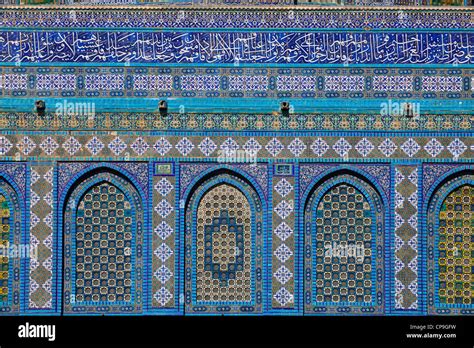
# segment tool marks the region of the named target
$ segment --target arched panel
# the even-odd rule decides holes
[[[367,200],[359,190],[348,184],[343,183],[333,187],[321,199],[316,210],[316,282],[315,286],[316,296],[316,302],[323,302],[372,303],[372,216],[370,206]]]
[[[7,198],[0,192],[0,242],[2,249],[7,248],[9,243],[12,225],[11,217],[11,213]],[[8,255],[3,255],[0,258],[0,303],[8,302],[8,295],[9,291],[8,286],[8,280],[10,276],[8,267],[9,259]]]
[[[454,190],[447,196],[442,205],[439,214],[439,236],[437,245],[439,254],[438,262],[439,268],[439,280],[438,295],[441,304],[451,304],[470,305],[473,303],[474,291],[474,278],[472,273],[474,245],[472,241],[474,237],[474,187],[469,185],[464,185]]]
[[[427,220],[428,242],[428,263],[427,267],[428,279],[428,314],[474,314],[474,278],[473,274],[474,254],[474,175],[465,175],[450,179],[437,189],[431,198],[428,208]]]
[[[2,254],[0,257],[0,304],[8,303],[8,295],[10,291],[8,281],[9,283],[10,276],[9,263],[10,259],[8,254],[4,255],[3,251],[8,250],[10,238],[12,227],[12,213],[10,208],[9,203],[5,195],[0,192],[0,243],[2,250]]]
[[[384,208],[379,194],[371,185],[355,176],[345,174],[327,180],[313,190],[305,207],[304,228],[305,234],[304,309],[306,314],[380,314],[384,312],[383,301],[384,259],[383,254],[384,228]]]
[[[107,173],[98,173],[86,179],[77,186],[70,195],[65,208],[64,219],[64,251],[64,313],[121,313],[140,312],[142,305],[141,291],[143,222],[143,209],[139,195],[131,183],[115,174]]]
[[[216,177],[206,180],[195,189],[188,203],[186,211],[186,312],[191,313],[254,313],[262,310],[263,210],[257,193],[246,181],[228,174],[221,174]]]
[[[37,249],[30,249],[28,245],[22,244],[21,237],[21,216],[22,216],[20,204],[16,191],[7,181],[0,177],[0,312],[7,314],[12,314],[20,312],[20,280],[18,276],[21,265],[21,260],[25,258],[35,258],[38,251]]]

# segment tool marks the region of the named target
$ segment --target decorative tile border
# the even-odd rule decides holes
[[[23,3],[52,3],[64,5],[77,5],[75,4],[84,5],[116,5],[125,6],[142,5],[146,4],[151,5],[157,4],[162,5],[191,5],[196,6],[215,5],[226,6],[230,5],[247,6],[274,6],[278,5],[283,6],[293,4],[293,0],[229,0],[231,1],[223,0],[19,0]]]
[[[275,173],[272,181],[273,185],[272,195],[273,199],[272,222],[273,231],[272,236],[272,252],[271,256],[272,274],[272,308],[277,309],[296,309],[297,288],[295,280],[297,276],[296,243],[295,231],[296,225],[295,213],[297,208],[295,198],[295,178],[291,176],[276,176]]]
[[[471,18],[472,8],[440,8],[439,10],[418,8],[379,8],[375,9],[355,7],[335,8],[319,8],[315,10],[310,8],[294,7],[276,9],[264,8],[252,9],[240,8],[218,9],[160,8],[159,10],[142,6],[140,8],[124,7],[120,8],[108,7],[106,11],[99,6],[92,8],[81,8],[75,7],[67,8],[63,7],[52,10],[47,9],[27,8],[3,9],[0,13],[0,26],[10,28],[118,28],[122,29],[133,28],[210,28],[255,29],[283,28],[316,29],[328,28],[337,29],[386,29],[390,28],[413,29],[441,29],[445,28],[462,29],[470,29],[474,25]]]
[[[151,308],[177,308],[177,303],[172,299],[175,299],[175,290],[178,283],[178,277],[176,264],[180,254],[178,251],[176,241],[177,229],[175,205],[176,188],[176,180],[174,176],[153,176],[153,210],[152,217],[153,221],[152,225],[151,248],[152,253],[151,260],[151,270],[152,274],[151,289],[152,298],[151,303]]]
[[[67,191],[74,181],[80,178],[85,173],[92,170],[101,169],[107,170],[110,169],[118,171],[127,177],[131,177],[134,178],[137,188],[142,192],[144,196],[147,196],[149,189],[148,184],[149,180],[148,169],[148,164],[144,162],[133,162],[129,161],[125,162],[85,162],[76,161],[72,162],[59,163],[58,168],[58,174],[57,178],[58,182],[58,196],[62,197],[67,194]]]
[[[15,4],[19,2],[23,4],[46,4],[50,3],[61,4],[102,5],[111,5],[132,6],[138,4],[182,5],[205,6],[213,6],[217,5],[224,9],[227,6],[239,6],[264,7],[297,5],[294,0],[15,0],[17,1],[10,0]],[[362,7],[369,6],[387,6],[400,5],[421,6],[434,5],[457,6],[463,5],[462,0],[370,0],[344,0],[342,4]],[[313,5],[337,5],[340,3],[336,0],[298,0],[298,6]]]
[[[393,257],[395,272],[394,270],[395,282],[394,286],[395,294],[395,310],[416,310],[418,307],[419,257],[418,253],[419,237],[418,205],[419,192],[418,188],[419,178],[417,166],[410,166],[395,166],[395,183],[394,210],[395,214],[393,219],[395,232]]]
[[[241,136],[218,134],[212,137],[191,135],[185,136],[169,136],[148,135],[134,136],[126,134],[94,133],[88,134],[71,132],[67,135],[55,133],[40,135],[35,133],[26,135],[0,135],[0,158],[19,160],[24,160],[37,158],[62,160],[73,156],[78,160],[102,159],[119,160],[128,160],[162,158],[202,159],[224,163],[244,163],[253,158],[259,161],[271,159],[287,159],[298,160],[302,159],[347,161],[351,159],[364,160],[368,159],[373,160],[421,159],[434,160],[441,159],[453,161],[470,160],[474,157],[474,138],[469,134],[446,135],[442,134],[417,136],[369,136],[363,137],[351,135],[329,135],[321,134],[286,136],[260,136],[252,134]]]
[[[236,66],[232,68],[172,67],[64,67],[57,66],[39,67],[21,66],[11,67],[0,67],[0,91],[4,97],[27,98],[65,98],[64,102],[53,105],[57,113],[77,112],[73,104],[73,98],[107,97],[168,98],[292,98],[311,98],[324,99],[347,98],[370,98],[391,101],[390,106],[401,108],[396,103],[406,102],[412,99],[469,99],[474,97],[473,70],[460,68],[438,69],[406,68],[400,69],[374,68],[253,68]],[[95,111],[85,109],[81,111],[85,113]]]
[[[328,130],[335,131],[437,131],[470,131],[474,126],[474,115],[427,115],[423,114],[413,118],[393,115],[353,114],[300,114],[296,113],[286,116],[271,114],[254,114],[170,113],[163,116],[158,113],[95,113],[92,118],[87,115],[71,113],[62,114],[48,113],[43,116],[39,116],[35,113],[10,112],[10,113],[0,112],[0,128],[7,130],[78,130],[82,131],[91,130],[134,130],[138,131],[155,130],[210,131],[234,130],[239,131],[273,131],[277,130],[300,131]],[[24,144],[25,148],[33,145]]]
[[[54,174],[54,165],[37,164],[31,166],[30,181],[30,194],[31,198],[30,203],[30,246],[38,248],[38,259],[31,258],[29,265],[29,276],[28,309],[54,310],[53,299],[53,268],[57,269],[56,260],[54,256],[55,244],[54,236],[55,228],[55,217]]]
[[[3,43],[0,47],[0,55],[2,63],[115,63],[178,64],[182,65],[199,64],[213,65],[220,64],[279,64],[283,66],[293,64],[388,64],[392,65],[415,64],[452,64],[457,65],[474,63],[474,34],[467,32],[387,32],[383,34],[368,32],[355,33],[274,31],[270,32],[186,31],[135,32],[115,31],[0,31],[0,38]],[[38,44],[30,45],[31,41]]]

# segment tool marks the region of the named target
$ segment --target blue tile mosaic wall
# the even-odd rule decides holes
[[[472,193],[474,170],[473,62],[472,9],[438,10],[431,9],[362,9],[277,7],[263,8],[141,7],[79,7],[0,9],[0,243],[26,246],[29,252],[24,258],[3,257],[0,263],[0,314],[105,315],[473,315],[472,269],[464,265],[472,260]],[[279,109],[282,100],[290,103],[288,114]],[[42,99],[47,109],[37,110],[34,102]],[[168,108],[158,108],[159,101],[167,101]]]

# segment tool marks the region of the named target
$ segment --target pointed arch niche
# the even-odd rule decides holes
[[[473,272],[474,256],[474,174],[470,171],[452,175],[442,182],[435,190],[429,201],[426,219],[428,251],[427,255],[428,299],[428,314],[474,314],[474,277]]]
[[[249,314],[262,311],[263,267],[263,211],[260,197],[252,185],[243,178],[230,172],[211,173],[194,186],[186,205],[185,222],[185,291],[186,297],[185,312],[190,313]]]
[[[305,206],[304,217],[304,314],[382,314],[384,310],[383,300],[384,282],[384,255],[385,208],[380,194],[366,179],[355,173],[347,172],[332,174],[318,182],[309,195]]]
[[[64,242],[63,293],[63,312],[71,314],[94,313],[109,314],[142,312],[142,254],[144,211],[141,198],[133,184],[119,173],[108,171],[96,171],[83,177],[72,187],[64,204],[63,223]]]

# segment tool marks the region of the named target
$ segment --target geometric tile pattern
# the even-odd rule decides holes
[[[295,254],[296,248],[294,232],[295,226],[295,215],[293,209],[289,209],[287,214],[281,215],[276,207],[283,202],[287,203],[289,207],[295,203],[294,177],[281,177],[275,176],[273,179],[273,202],[274,210],[272,214],[272,225],[273,229],[272,244],[272,308],[285,309],[295,308]]]
[[[247,181],[234,176],[229,173],[219,173],[207,177],[194,188],[186,205],[185,230],[185,313],[226,313],[233,314],[249,312],[258,313],[262,311],[263,305],[262,297],[263,275],[263,210],[258,194]]]
[[[317,208],[316,219],[316,273],[315,277],[316,297],[316,302],[351,303],[372,302],[372,234],[372,222],[370,205],[362,193],[353,186],[342,184],[332,188],[329,192],[324,195]]]
[[[30,201],[30,243],[33,248],[37,248],[38,252],[38,259],[31,258],[29,268],[30,279],[29,286],[29,296],[28,307],[33,309],[51,309],[53,305],[52,301],[53,295],[53,255],[54,211],[53,186],[54,165],[32,165],[31,169],[30,186],[30,193],[31,197],[37,197]]]
[[[123,177],[123,173],[117,174],[101,170],[69,184],[74,184],[67,193],[63,219],[64,246],[63,257],[63,312],[68,313],[142,313],[143,285],[143,245],[145,221],[145,213],[141,199],[141,195],[127,177]]]
[[[15,73],[15,68],[1,67],[0,89],[6,96],[18,98],[35,96],[42,97],[67,97],[70,104],[74,98],[131,96],[143,98],[174,97],[190,97],[202,99],[211,93],[214,97],[227,98],[276,98],[283,94],[289,98],[296,99],[310,97],[317,99],[334,99],[346,96],[350,98],[363,97],[369,99],[384,98],[397,100],[400,94],[404,93],[404,100],[416,100],[429,98],[448,99],[472,99],[472,91],[469,84],[463,84],[463,77],[472,75],[469,69],[461,68],[454,71],[445,69],[430,70],[430,76],[419,76],[427,73],[424,69],[414,68],[407,73],[407,69],[394,69],[389,73],[366,67],[357,71],[347,68],[336,69],[314,68],[292,68],[287,71],[288,76],[283,75],[279,69],[271,68],[263,71],[255,68],[230,68],[220,67],[209,72],[205,69],[193,68],[161,68],[145,67],[124,69],[105,67],[97,68],[87,67],[83,68],[53,66],[40,68],[28,67],[27,73]]]
[[[370,183],[349,173],[342,173],[328,178],[308,192],[308,197],[304,211],[304,269],[303,273],[304,287],[304,314],[365,314],[384,313],[384,272],[386,259],[383,252],[385,223],[385,211],[384,204],[379,194]]]
[[[73,90],[77,87],[75,86],[76,80],[76,76],[72,74],[66,74],[62,75],[56,74],[39,74],[37,77],[37,89],[40,90]]]
[[[282,13],[281,9],[271,7],[277,1],[252,1],[251,5],[263,4],[268,8],[264,11],[257,11],[252,8],[239,7],[238,11],[225,9],[223,4],[207,10],[199,7],[192,9],[184,8],[178,11],[164,7],[158,10],[149,7],[146,11],[132,7],[125,12],[120,9],[112,8],[104,12],[93,9],[79,8],[75,9],[72,15],[70,10],[57,8],[53,11],[48,11],[29,9],[5,9],[6,15],[0,18],[1,26],[7,28],[65,28],[155,28],[227,28],[231,29],[274,28],[288,28],[311,29],[321,28],[364,29],[406,28],[441,29],[447,28],[464,29],[472,29],[471,12],[453,7],[448,11],[441,11],[432,8],[414,7],[404,7],[402,18],[399,11],[389,11],[379,8],[372,9],[368,6],[359,8],[353,8],[349,11],[338,8],[321,7],[316,11],[306,8],[295,8],[288,14]],[[395,0],[384,3],[407,4],[411,5],[420,1],[412,1]],[[278,4],[293,4],[292,1],[278,0]],[[241,5],[246,1],[234,1],[234,5]],[[358,1],[350,0],[345,4],[354,4]],[[3,0],[9,3],[18,4],[12,0]],[[381,1],[373,1],[374,4],[381,4]],[[24,15],[22,11],[28,11],[29,15]],[[42,21],[36,20],[41,16]],[[303,5],[308,2],[304,0]]]
[[[314,1],[302,0],[290,9],[278,8],[282,4],[294,5],[292,0],[198,0],[194,3],[219,5],[211,8],[115,7],[100,11],[91,7],[40,9],[5,8],[0,13],[0,105],[0,223],[0,245],[26,243],[37,254],[29,259],[0,255],[0,314],[32,313],[103,314],[150,313],[211,314],[369,314],[474,314],[472,262],[474,178],[471,163],[474,157],[473,116],[471,111],[474,97],[472,11],[468,9],[425,8],[383,9],[379,5],[460,5],[461,0],[346,0],[360,8],[309,7]],[[20,0],[24,4],[92,4],[91,0]],[[402,117],[400,101],[413,102],[415,117]],[[46,99],[47,114],[35,113],[33,100]],[[139,4],[148,0],[96,0],[108,4]],[[280,101],[291,101],[289,115],[278,116]],[[158,100],[169,100],[169,114],[156,110]],[[164,4],[193,1],[150,0]],[[399,110],[386,109],[382,100]],[[0,0],[1,4],[13,4],[14,0]],[[230,1],[239,6],[226,9]]]
[[[0,76],[0,88],[6,90],[26,90],[28,85],[27,83],[28,81],[28,75],[26,74],[5,74]]]
[[[170,112],[165,119],[157,112],[125,112],[109,113],[96,111],[92,118],[77,114],[57,114],[46,111],[45,118],[30,112],[0,112],[0,124],[4,129],[13,130],[55,130],[60,129],[83,130],[108,130],[112,129],[146,131],[151,129],[170,130],[249,130],[256,131],[271,130],[312,131],[316,129],[323,130],[372,130],[376,131],[391,130],[395,131],[410,130],[426,130],[431,131],[444,130],[454,130],[467,131],[471,129],[472,125],[471,115],[467,114],[446,115],[422,114],[413,118],[402,118],[396,115],[326,113],[292,113],[284,118],[276,118],[270,114],[202,113],[178,113]],[[301,145],[297,142],[298,146],[291,146],[295,149],[300,149]],[[299,158],[302,151],[294,151]]]
[[[57,174],[57,190],[58,198],[65,194],[66,185],[72,182],[84,172],[99,169],[101,170],[108,167],[114,167],[114,169],[122,173],[128,177],[136,178],[136,182],[137,186],[147,193],[149,189],[149,164],[144,162],[127,161],[123,162],[95,162],[87,161],[83,162],[74,161],[70,162],[61,162],[57,164],[58,173]]]
[[[456,189],[447,196],[441,207],[439,214],[439,228],[438,232],[439,236],[438,250],[439,254],[438,264],[439,270],[439,288],[438,293],[440,304],[453,304],[472,305],[474,300],[474,277],[473,273],[474,261],[474,186],[465,185]]]
[[[252,253],[251,230],[251,212],[249,203],[243,193],[234,187],[226,184],[213,187],[206,193],[200,201],[196,215],[197,220],[196,233],[196,270],[197,274],[196,285],[196,301],[201,302],[224,302],[228,301],[247,302],[251,301],[252,289],[252,271],[251,267]]]
[[[425,247],[427,251],[426,258],[427,262],[426,275],[426,287],[427,315],[470,315],[474,314],[473,303],[473,286],[472,275],[473,253],[472,243],[473,233],[473,220],[474,175],[464,171],[465,165],[450,165],[452,174],[442,181],[441,185],[435,186],[428,182],[431,196],[426,198],[427,215],[426,220],[426,242]],[[443,176],[440,171],[436,178],[440,180]],[[449,166],[438,164],[439,169]],[[432,171],[426,175],[433,175]],[[426,171],[424,166],[424,176]]]
[[[468,314],[472,305],[471,290],[462,291],[471,281],[467,268],[470,261],[469,237],[466,226],[470,226],[469,208],[472,203],[460,204],[455,203],[473,195],[471,186],[465,184],[453,187],[450,181],[430,197],[427,193],[437,179],[458,166],[464,168],[465,164],[439,164],[423,165],[423,188],[418,186],[419,164],[393,164],[393,210],[392,214],[393,232],[391,249],[393,273],[390,292],[394,295],[392,306],[394,312],[410,311],[414,313],[423,313],[424,303],[428,302],[429,314]],[[299,170],[309,178],[300,178],[301,187],[296,187],[293,176],[275,172],[271,183],[273,203],[271,230],[271,241],[268,245],[268,257],[272,258],[271,265],[268,269],[268,279],[271,283],[267,297],[269,308],[278,312],[298,308],[296,282],[298,278],[295,233],[299,227],[295,224],[296,212],[294,204],[295,195],[301,190],[307,191],[310,182],[331,168],[339,168],[337,163],[301,164]],[[31,212],[28,219],[31,245],[38,248],[38,259],[30,258],[27,306],[31,310],[52,309],[54,302],[54,283],[51,276],[54,263],[52,255],[53,244],[52,233],[54,226],[54,166],[33,164],[28,182],[30,186],[29,201]],[[151,226],[151,257],[152,263],[150,296],[152,307],[158,310],[176,308],[179,295],[176,291],[179,271],[175,264],[178,257],[176,239],[176,184],[174,176],[158,175],[153,177],[153,201],[149,210],[154,220]],[[421,215],[418,208],[420,191],[424,191],[426,204],[432,196],[435,203],[443,196],[443,204],[439,203],[439,209],[429,208],[427,230],[429,244],[420,249]],[[353,168],[369,173],[376,178],[372,184],[386,182],[385,173],[369,170],[377,165],[353,164]],[[311,312],[333,313],[331,307],[314,300]],[[429,266],[424,279],[420,267],[424,251],[436,267]],[[233,272],[222,269],[216,276],[220,283],[232,280]],[[230,223],[216,224],[212,222],[203,227],[213,229],[225,226],[238,229],[242,225]],[[216,165],[210,163],[207,167],[196,164],[187,164],[182,166],[196,166],[198,170],[190,174],[191,180],[204,170]],[[220,246],[213,251],[222,258],[230,250]],[[333,219],[343,219],[344,210],[338,209],[331,213]],[[212,261],[203,265],[227,267],[231,264]],[[226,220],[225,209],[219,209],[218,221]],[[372,296],[372,301],[379,302],[380,296],[378,289]],[[372,253],[372,261],[378,266],[378,253]],[[196,313],[197,307],[187,307],[186,312]],[[69,176],[75,175],[72,164],[78,165],[70,162]],[[375,287],[381,288],[376,279],[370,279]],[[357,307],[351,305],[351,313],[359,313]],[[235,163],[235,169],[250,168]],[[316,169],[310,172],[302,169],[311,166]],[[344,226],[331,222],[331,228]],[[451,232],[450,225],[464,227],[457,227]],[[424,293],[428,283],[428,298]],[[14,273],[8,267],[9,276]],[[213,141],[220,142],[216,137],[212,137]],[[324,269],[320,275],[324,280]],[[228,241],[220,238],[219,243]],[[257,184],[263,186],[266,180]],[[319,209],[323,215],[326,209]],[[7,293],[14,294],[14,288]],[[345,291],[340,285],[339,292]],[[303,302],[308,301],[305,294]],[[463,211],[461,218],[456,217]],[[432,241],[437,235],[439,240]],[[10,210],[10,219],[14,210]],[[10,222],[10,234],[13,226]],[[335,183],[336,177],[330,180]],[[344,196],[339,193],[338,199]],[[15,179],[20,180],[20,174]]]
[[[440,178],[444,176],[451,171],[455,171],[459,166],[459,164],[443,163],[423,163],[422,171],[423,173],[422,185],[423,201],[426,202],[430,199],[429,194],[430,190],[434,190],[435,188],[434,186],[436,182]]]
[[[12,147],[12,143],[6,138],[2,136],[0,138],[0,155],[3,155],[7,153]]]
[[[249,164],[243,163],[231,164],[233,169],[243,172],[245,177],[252,178],[254,184],[258,185],[262,189],[264,197],[268,197],[268,164],[264,163],[255,163]],[[190,183],[202,172],[209,171],[216,167],[216,163],[201,163],[197,164],[180,164],[180,192],[182,199],[185,190],[189,188]]]
[[[395,309],[400,310],[413,310],[418,308],[418,240],[419,236],[418,225],[418,170],[416,166],[400,166],[395,167],[395,217],[394,215],[395,239],[394,259],[395,267]]]
[[[10,210],[7,199],[4,195],[0,194],[0,243],[2,247],[2,250],[6,250],[3,248],[8,248],[10,236],[11,231],[10,230],[11,223],[10,218]],[[0,258],[0,302],[7,302],[9,290],[8,285],[10,273],[9,270],[9,259],[8,255],[2,255]]]
[[[152,239],[152,285],[151,289],[152,295],[152,308],[173,308],[178,305],[173,300],[175,293],[175,285],[177,282],[177,277],[175,277],[175,263],[177,259],[175,239],[176,239],[176,212],[174,211],[175,203],[175,176],[153,176],[153,203],[152,226],[153,230]],[[168,214],[163,217],[158,207],[162,206],[161,202],[166,202]]]
[[[90,188],[79,203],[76,214],[76,245],[75,302],[131,302],[132,268],[131,254],[132,246],[132,223],[133,215],[130,201],[120,189],[108,183],[103,183]]]
[[[341,76],[325,76],[325,90],[330,91],[363,91],[365,86],[364,85],[364,76],[347,76],[343,75]]]
[[[141,136],[122,134],[114,136],[101,134],[91,136],[74,132],[68,136],[51,134],[47,136],[36,134],[28,136],[29,152],[26,158],[33,158],[39,156],[52,159],[70,156],[72,150],[75,157],[84,159],[109,157],[124,158],[143,158],[152,159],[158,157],[183,157],[206,158],[234,157],[241,152],[250,159],[255,157],[255,148],[258,148],[258,158],[295,158],[295,136],[256,136],[251,139],[254,144],[248,148],[249,139],[239,136],[213,137],[211,150],[202,144],[210,140],[198,135],[180,136],[169,135],[162,137],[145,133]],[[398,159],[402,158],[433,159],[449,158],[457,160],[474,158],[474,138],[469,136],[410,137],[398,136],[387,137],[375,135],[361,139],[357,136],[337,136],[325,135],[318,137],[305,135],[299,137],[298,151],[299,157],[340,159],[361,158]],[[17,152],[25,150],[25,137],[8,134],[0,138],[0,156],[15,156]],[[439,150],[434,151],[433,146],[438,146]],[[220,147],[221,151],[212,151],[216,149]],[[81,147],[76,144],[86,144]],[[433,139],[438,140],[434,144]]]
[[[0,175],[6,174],[9,178],[0,177],[0,245],[1,249],[0,262],[0,312],[5,315],[13,315],[19,313],[24,305],[23,293],[22,288],[24,279],[21,274],[24,259],[23,254],[33,251],[26,244],[26,248],[14,248],[22,245],[23,232],[24,222],[24,204],[20,199],[24,199],[24,186],[20,192],[16,191],[13,183],[17,183],[17,178],[12,178],[10,175],[15,173],[20,176],[25,174],[25,166],[22,164],[5,164],[0,164]],[[34,257],[36,254],[30,254]]]

